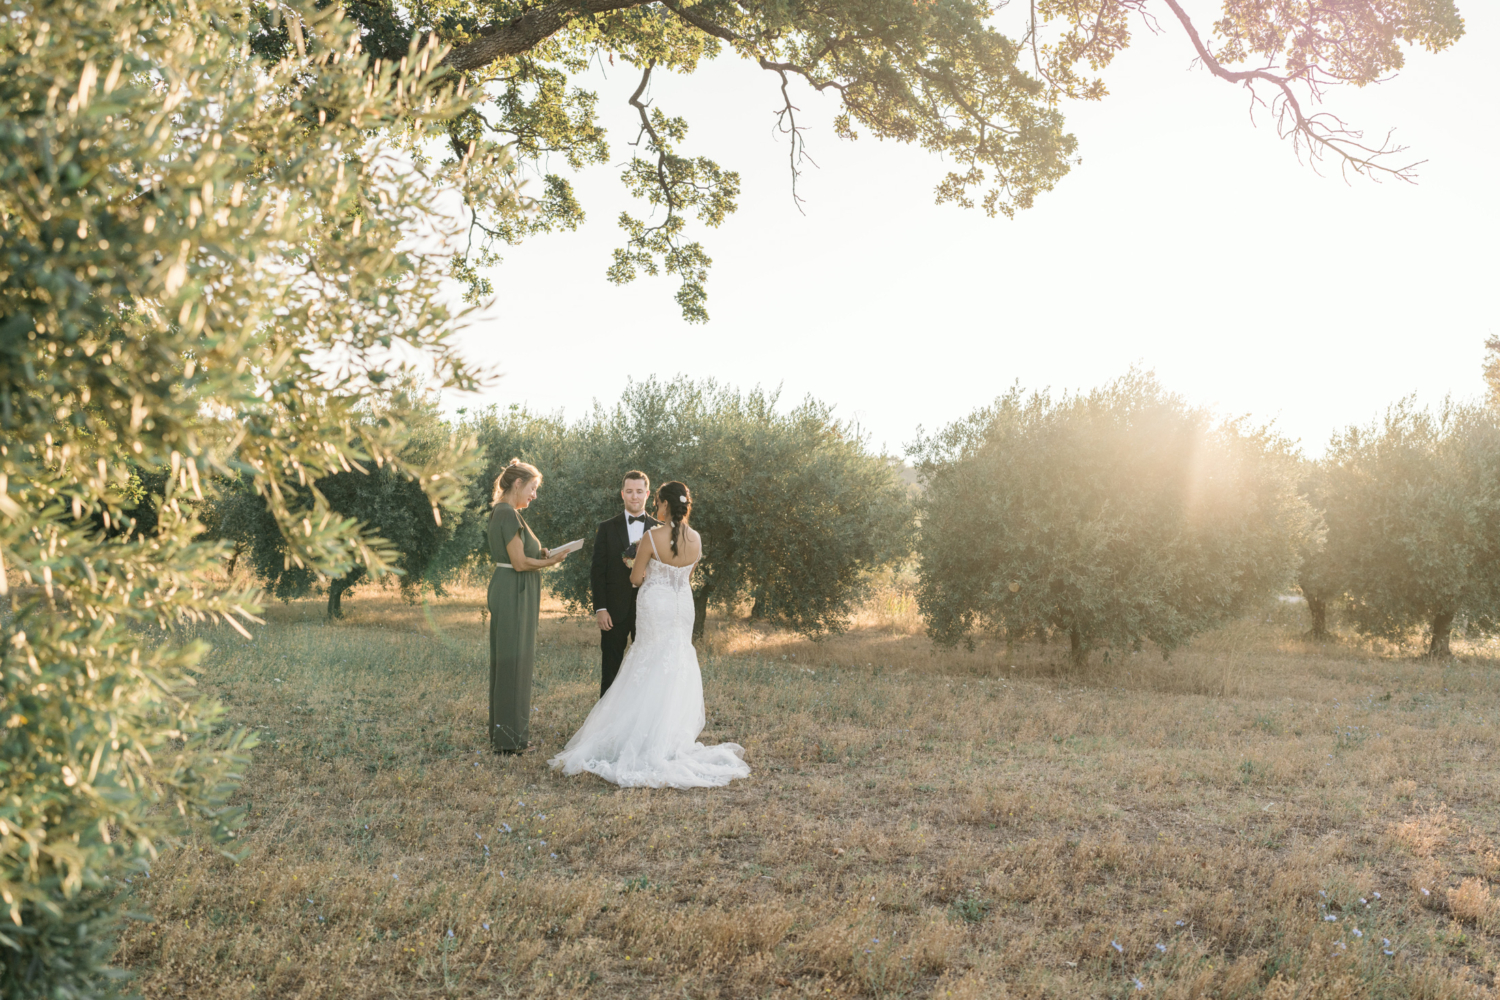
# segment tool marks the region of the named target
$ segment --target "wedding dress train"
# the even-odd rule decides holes
[[[585,770],[620,786],[691,788],[721,786],[750,774],[741,746],[732,742],[707,747],[696,740],[706,723],[701,673],[691,638],[694,614],[690,578],[695,564],[676,568],[653,558],[637,596],[635,640],[627,652],[615,680],[562,751],[548,762],[571,776]]]

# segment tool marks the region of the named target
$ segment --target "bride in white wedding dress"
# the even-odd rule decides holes
[[[691,509],[690,493],[681,482],[668,482],[659,489],[656,516],[668,513],[671,522],[647,531],[638,545],[630,581],[639,587],[636,605],[636,634],[616,678],[561,753],[548,762],[570,776],[586,770],[620,786],[691,788],[721,786],[750,774],[741,746],[730,742],[708,747],[696,741],[705,724],[702,680],[696,652],[691,642],[694,608],[689,580],[703,549],[700,535],[687,525]]]

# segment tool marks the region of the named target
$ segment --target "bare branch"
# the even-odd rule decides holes
[[[1381,159],[1403,153],[1407,147],[1390,144],[1390,133],[1378,148],[1362,143],[1363,133],[1349,128],[1336,116],[1326,113],[1306,115],[1293,88],[1294,82],[1305,84],[1315,102],[1319,96],[1318,84],[1308,71],[1291,75],[1278,74],[1269,66],[1246,70],[1231,70],[1221,65],[1205,44],[1178,0],[1164,0],[1182,24],[1203,64],[1213,75],[1232,83],[1243,84],[1252,96],[1252,107],[1259,103],[1276,115],[1280,135],[1284,138],[1290,136],[1299,152],[1305,142],[1311,159],[1320,159],[1324,151],[1336,154],[1344,170],[1375,177],[1380,175],[1391,176],[1410,183],[1416,180],[1414,169],[1424,160],[1399,167],[1387,166]],[[1277,94],[1269,106],[1254,90],[1257,81],[1276,87]]]
[[[848,85],[831,80],[819,80],[811,68],[791,63],[773,62],[760,53],[750,41],[732,30],[700,16],[693,10],[681,7],[672,0],[662,0],[663,5],[684,21],[707,34],[727,42],[755,56],[760,67],[778,75],[783,103],[777,113],[777,130],[789,137],[789,163],[792,179],[792,196],[795,204],[801,212],[803,200],[797,192],[797,184],[801,171],[800,165],[804,158],[816,165],[806,153],[801,127],[796,120],[797,106],[793,104],[789,91],[789,74],[798,75],[820,92],[826,89],[834,89],[846,96]],[[835,42],[829,41],[812,61],[814,67],[835,49]]]

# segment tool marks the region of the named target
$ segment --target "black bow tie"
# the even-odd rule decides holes
[[[645,522],[648,516],[643,514],[638,516],[627,515],[627,526],[636,522]]]

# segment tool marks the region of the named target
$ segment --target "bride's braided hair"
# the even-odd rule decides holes
[[[679,532],[685,529],[692,510],[692,496],[685,484],[677,481],[670,481],[660,487],[657,496],[657,512],[658,518],[664,511],[669,512],[672,524],[671,535],[671,547],[674,558],[678,553]]]

